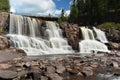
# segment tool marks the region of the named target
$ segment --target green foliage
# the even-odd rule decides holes
[[[120,23],[108,22],[106,22],[98,26],[99,28],[108,29],[112,28],[116,29],[120,29]]]
[[[75,0],[73,0],[73,6],[72,4],[71,9],[70,18],[71,22],[77,22],[78,24],[81,23],[81,22],[90,24],[99,23],[103,22],[103,19],[111,12],[118,13],[116,12],[120,11],[120,0],[77,0],[77,3],[75,3]],[[116,16],[115,13],[114,15]]]
[[[77,7],[72,7],[71,10],[70,16],[70,20],[74,22],[77,22],[78,18],[78,14],[79,12]]]
[[[70,17],[65,14],[65,11],[66,10],[62,9],[60,18],[58,19],[58,23],[65,22],[63,21],[68,21],[69,18]]]
[[[101,30],[109,30],[109,34],[113,35],[117,34],[116,30],[120,30],[120,23],[108,22],[106,22],[98,26]]]
[[[9,0],[0,0],[0,12],[9,12],[10,7],[9,4]]]

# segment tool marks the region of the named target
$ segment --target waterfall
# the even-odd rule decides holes
[[[108,43],[108,41],[106,37],[104,32],[99,29],[98,29],[94,27],[93,28],[96,34],[96,38],[100,41],[104,43]]]
[[[93,31],[89,29],[84,27],[80,27],[81,31],[82,31],[83,39],[86,40],[90,40],[88,39],[94,40],[94,36]]]
[[[36,55],[54,54],[61,54],[70,53],[74,53],[74,52],[71,47],[71,46],[68,45],[67,39],[63,37],[62,32],[62,31],[59,26],[56,22],[48,21],[43,22],[46,24],[42,25],[41,26],[41,21],[38,19],[27,17],[19,15],[10,14],[10,19],[9,34],[6,36],[9,37],[10,45],[11,48],[18,48],[24,50],[29,56]],[[84,27],[80,27],[82,33],[83,39],[83,40],[79,42],[79,45],[80,53],[88,53],[100,51],[105,52],[109,52],[108,48],[107,47],[104,43],[106,43],[108,42],[105,36],[105,33],[99,29],[93,28],[93,30]],[[94,29],[94,31],[96,35],[94,35],[93,31]]]
[[[97,53],[98,51],[103,52],[109,52],[107,46],[104,44],[95,40],[84,40],[79,43],[80,49],[80,53],[94,53],[92,52]]]
[[[43,37],[41,37],[41,32],[39,31],[42,31],[40,27],[43,27],[39,25],[39,21],[37,19],[23,16],[19,15],[10,14],[10,21],[9,34],[7,35],[10,39],[10,47],[14,47],[22,49],[28,54],[26,55],[35,55],[52,54],[57,54],[72,53],[73,51],[72,49],[68,44],[67,40],[64,38],[63,38],[62,34],[62,30],[60,29],[58,24],[54,22],[48,21],[46,21],[46,30],[43,31],[43,33],[48,34],[47,39],[43,39]]]
[[[49,36],[48,35],[49,40],[51,43],[51,45],[53,49],[59,51],[57,52],[61,52],[68,53],[73,52],[72,48],[70,47],[72,46],[69,46],[67,41],[64,37],[63,39],[62,32],[62,31],[57,23],[48,21],[46,21],[47,28],[46,31],[47,32]]]
[[[96,53],[100,51],[101,52],[109,52],[108,48],[107,47],[104,43],[100,43],[103,41],[103,42],[107,42],[107,40],[105,36],[105,34],[103,34],[103,31],[98,30],[100,29],[93,28],[97,30],[96,31],[98,34],[99,32],[98,37],[99,38],[101,42],[100,42],[96,40],[95,41],[95,37],[93,31],[89,29],[84,27],[80,27],[81,31],[82,31],[83,39],[80,43],[79,41],[79,45],[80,53],[88,53],[95,52]]]

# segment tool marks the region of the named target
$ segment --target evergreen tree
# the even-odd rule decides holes
[[[112,19],[113,18],[117,19],[118,15],[119,17],[120,9],[120,0],[73,0],[73,3],[71,7],[70,20],[72,22],[78,22],[76,23],[81,24],[94,25],[95,23],[99,23],[97,24],[104,22],[104,20],[106,17],[107,16],[110,14],[111,15],[113,15],[113,17],[112,16],[108,16],[111,17],[111,21]]]
[[[0,0],[0,12],[9,12],[10,7],[9,4],[9,0]]]

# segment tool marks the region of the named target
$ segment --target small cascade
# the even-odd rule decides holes
[[[96,39],[104,43],[108,43],[108,41],[105,35],[105,32],[101,31],[101,30],[94,27],[93,28],[96,34]]]
[[[100,42],[96,40],[95,39],[94,35],[92,30],[89,29],[84,27],[80,27],[81,31],[82,31],[83,39],[80,43],[79,41],[79,45],[80,53],[89,53],[93,52],[96,53],[100,51],[101,52],[109,52],[109,51],[106,45],[105,44]],[[105,37],[105,35],[101,35],[101,37]]]
[[[15,47],[23,50],[28,54],[26,55],[31,55],[29,56],[34,55],[38,55],[49,54],[54,53],[50,47],[50,42],[46,40],[40,39],[42,38],[37,38],[25,36],[16,34],[9,34],[6,36],[10,37],[10,47],[13,48]]]
[[[98,41],[94,40],[84,40],[79,43],[80,49],[80,53],[91,53],[104,52],[109,52],[107,46],[104,44]]]
[[[94,36],[93,31],[89,29],[84,27],[80,27],[81,31],[82,31],[83,39],[86,40],[91,40],[89,39],[93,40],[95,39]]]
[[[72,49],[70,45],[69,47],[67,40],[63,38],[62,34],[62,30],[60,29],[58,24],[54,22],[46,21],[47,28],[46,31],[49,35],[49,38],[48,36],[50,43],[51,41],[51,45],[54,50],[58,50],[58,52],[70,53],[74,51]]]
[[[38,24],[36,19],[32,18],[19,15],[10,14],[10,22],[9,33],[12,34],[24,35],[33,37],[40,36],[40,35],[39,26],[40,28],[39,24]]]
[[[14,47],[22,49],[28,54],[26,55],[35,55],[52,54],[58,54],[71,53],[73,52],[72,48],[68,45],[67,40],[62,37],[62,31],[59,27],[59,25],[54,22],[46,21],[46,30],[43,31],[43,33],[47,33],[48,34],[48,38],[47,39],[43,39],[41,36],[41,32],[39,31],[42,31],[39,25],[41,25],[37,22],[39,22],[37,19],[23,16],[19,15],[10,14],[10,24],[9,33],[11,33],[7,35],[10,39],[10,47]]]

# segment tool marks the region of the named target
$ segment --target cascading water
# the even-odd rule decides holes
[[[10,39],[10,46],[13,47],[19,48],[24,50],[27,54],[28,55],[35,55],[52,54],[57,54],[72,53],[74,52],[71,47],[72,46],[69,46],[67,41],[62,35],[62,30],[60,29],[58,24],[54,22],[48,21],[45,22],[46,24],[47,25],[42,27],[40,23],[39,25],[39,20],[34,18],[27,17],[19,15],[10,14],[10,21],[9,34],[7,35]],[[103,32],[98,29],[94,28],[94,30],[96,33],[97,37],[96,36],[95,38],[92,30],[84,27],[82,27],[80,28],[83,36],[83,40],[80,42],[79,43],[80,53],[91,53],[93,51],[97,51],[108,52],[108,48],[107,47],[104,43],[106,43],[108,42],[105,36],[104,32]],[[95,39],[97,38],[99,40],[99,41],[96,40]],[[40,30],[43,28],[44,28],[44,30]]]
[[[10,46],[12,47],[16,47],[24,50],[27,54],[28,55],[34,55],[51,54],[58,54],[58,53],[62,54],[67,53],[71,53],[73,52],[72,48],[68,45],[67,40],[62,37],[62,32],[60,28],[59,28],[55,22],[46,21],[47,29],[44,31],[47,32],[49,36],[48,35],[48,40],[46,39],[42,39],[41,36],[39,27],[42,27],[40,26],[39,25],[37,19],[32,18],[28,17],[26,17],[18,15],[10,14],[10,26],[9,33],[11,33],[7,35],[10,39]]]
[[[83,39],[80,43],[79,41],[79,45],[80,53],[88,53],[101,51],[102,52],[109,52],[109,51],[106,45],[96,40],[95,39],[94,34],[93,36],[93,31],[89,29],[84,27],[80,27],[81,31],[82,31]],[[105,35],[102,35],[100,36],[106,38]]]
[[[86,40],[94,40],[95,39],[94,36],[93,31],[89,29],[84,27],[80,27],[81,31],[82,31],[83,39]]]
[[[96,34],[96,38],[100,41],[104,43],[108,43],[108,41],[106,37],[104,32],[99,29],[98,29],[94,27],[93,28]]]
[[[68,53],[72,52],[72,49],[70,45],[69,47],[67,40],[62,37],[62,30],[60,29],[58,24],[53,22],[48,21],[46,22],[47,26],[46,32],[47,32],[49,36],[48,35],[49,39],[49,40],[51,43],[52,48],[58,52],[61,52]]]

